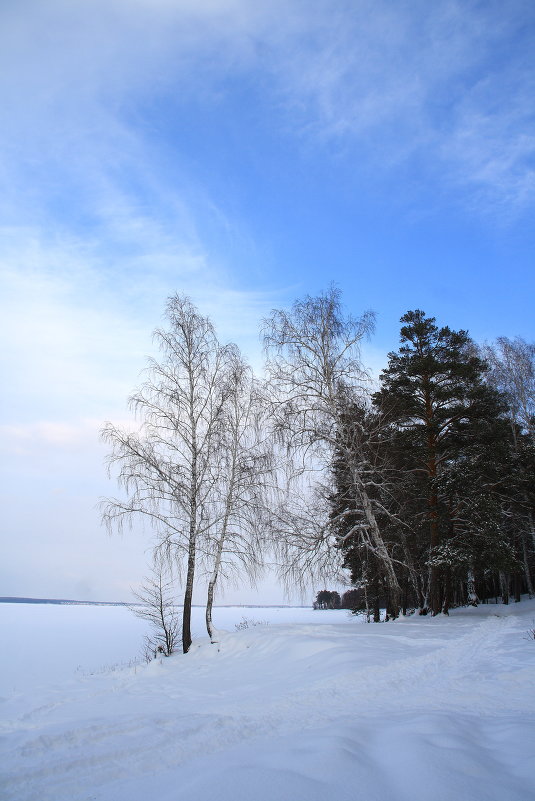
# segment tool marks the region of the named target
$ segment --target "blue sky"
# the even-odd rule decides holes
[[[0,594],[124,597],[142,574],[149,538],[135,531],[127,541],[109,540],[98,525],[97,498],[116,489],[106,480],[97,433],[103,420],[126,418],[125,399],[136,385],[168,295],[185,291],[216,324],[221,338],[236,340],[256,365],[260,365],[259,322],[270,309],[337,283],[351,312],[377,311],[377,331],[365,354],[377,372],[398,341],[399,317],[410,308],[421,308],[452,328],[467,328],[478,342],[501,335],[534,338],[533,304],[535,237],[535,5],[528,1],[491,2],[346,0],[258,0],[80,0],[18,1],[0,9],[0,181],[0,313],[4,330],[2,414],[3,491],[5,558]],[[271,587],[261,599],[279,601],[282,592]]]

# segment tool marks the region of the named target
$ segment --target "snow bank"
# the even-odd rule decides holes
[[[534,801],[535,643],[524,638],[535,617],[535,602],[454,611],[449,619],[413,617],[382,625],[362,625],[342,612],[246,610],[225,611],[215,625],[229,630],[216,646],[196,639],[189,654],[107,673],[78,674],[48,686],[4,694],[2,721],[2,798],[11,801],[128,801],[155,797],[162,801],[361,801]],[[243,616],[270,621],[270,625],[233,632],[231,625]],[[86,607],[73,607],[83,617]]]

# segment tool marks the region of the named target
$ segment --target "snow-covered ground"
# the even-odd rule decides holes
[[[216,646],[200,636],[188,655],[127,666],[138,655],[145,624],[120,607],[0,605],[2,652],[0,671],[1,718],[0,797],[4,801],[195,801],[474,801],[535,801],[535,643],[525,633],[535,625],[535,600],[516,605],[454,610],[449,618],[410,617],[393,623],[365,625],[341,611],[314,611],[307,609],[215,609],[214,622],[223,631]],[[234,630],[241,617],[269,621],[269,625]],[[194,632],[202,634],[202,610],[194,610]]]

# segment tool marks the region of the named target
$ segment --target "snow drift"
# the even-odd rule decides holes
[[[426,801],[526,801],[534,800],[535,644],[526,634],[535,616],[535,601],[515,605],[455,610],[449,619],[412,617],[381,625],[363,625],[343,612],[297,610],[290,616],[271,609],[247,611],[271,624],[220,634],[218,645],[196,639],[190,653],[118,670],[90,673],[82,671],[49,684],[12,689],[5,683],[2,702],[2,799],[13,801],[132,801],[154,797],[162,801]],[[231,610],[215,610],[215,625],[232,623]],[[40,661],[29,651],[18,659]],[[245,612],[233,610],[236,623]],[[62,607],[47,613],[57,617]]]

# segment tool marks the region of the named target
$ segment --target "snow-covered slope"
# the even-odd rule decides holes
[[[454,611],[449,619],[413,617],[382,625],[362,625],[342,612],[294,614],[296,622],[275,623],[277,610],[254,610],[254,617],[271,620],[270,625],[222,634],[218,646],[197,639],[190,653],[119,671],[75,676],[50,685],[2,695],[2,799],[21,801],[135,801],[154,797],[162,801],[437,801],[529,801],[535,798],[535,642],[525,638],[535,616],[535,602]]]

